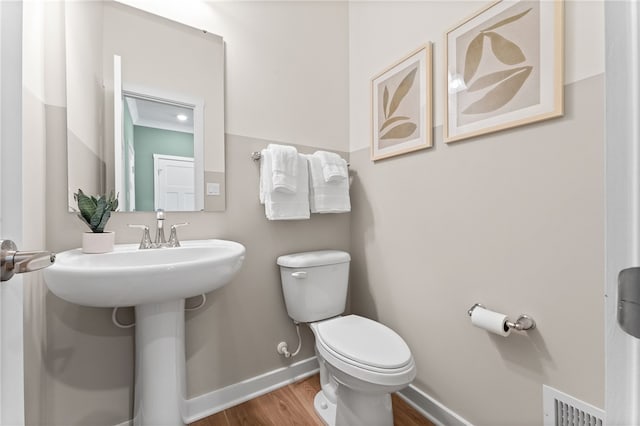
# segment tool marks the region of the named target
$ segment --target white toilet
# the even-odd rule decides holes
[[[308,323],[315,336],[316,343],[315,347],[320,366],[321,391],[315,396],[314,408],[325,424],[332,426],[361,425],[392,426],[393,422],[390,394],[405,387],[415,378],[416,368],[410,349],[401,337],[389,328],[377,322],[356,315],[340,316],[345,310],[347,295],[350,255],[346,252],[333,250],[324,250],[280,256],[276,261],[280,267],[284,297],[288,315],[296,322]]]

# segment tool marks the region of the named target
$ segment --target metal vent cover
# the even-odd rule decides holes
[[[600,409],[546,385],[543,385],[544,426],[604,426],[605,412]]]

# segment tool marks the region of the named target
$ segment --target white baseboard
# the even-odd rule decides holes
[[[433,422],[436,426],[473,426],[470,422],[451,410],[429,395],[418,389],[412,385],[411,385],[398,392],[398,395],[421,414]]]
[[[186,414],[183,419],[186,424],[191,423],[234,406],[310,376],[318,372],[319,368],[316,356],[294,363],[287,367],[280,368],[209,393],[190,399],[186,401]],[[472,424],[430,396],[411,384],[397,394],[422,415],[430,420],[437,426],[473,426]],[[131,426],[133,421],[122,422],[118,426]]]
[[[183,419],[185,423],[191,423],[203,418],[262,395],[315,374],[320,370],[315,356],[292,364],[289,366],[274,370],[261,375],[191,399],[186,402],[186,415]]]

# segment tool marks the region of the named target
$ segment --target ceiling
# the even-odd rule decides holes
[[[193,133],[193,108],[154,100],[138,98],[131,96],[125,95],[124,98],[128,106],[134,126],[135,125],[189,133]],[[182,115],[187,118],[182,121],[178,119],[178,115]]]

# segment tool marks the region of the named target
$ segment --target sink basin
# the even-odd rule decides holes
[[[45,270],[45,280],[50,290],[59,297],[67,301],[81,305],[97,307],[108,307],[131,306],[182,299],[209,292],[227,284],[239,269],[245,257],[245,247],[239,243],[231,241],[211,239],[212,240],[194,240],[181,242],[182,247],[172,248],[140,250],[137,244],[117,244],[113,252],[101,254],[85,254],[79,249],[59,253],[53,266]]]

